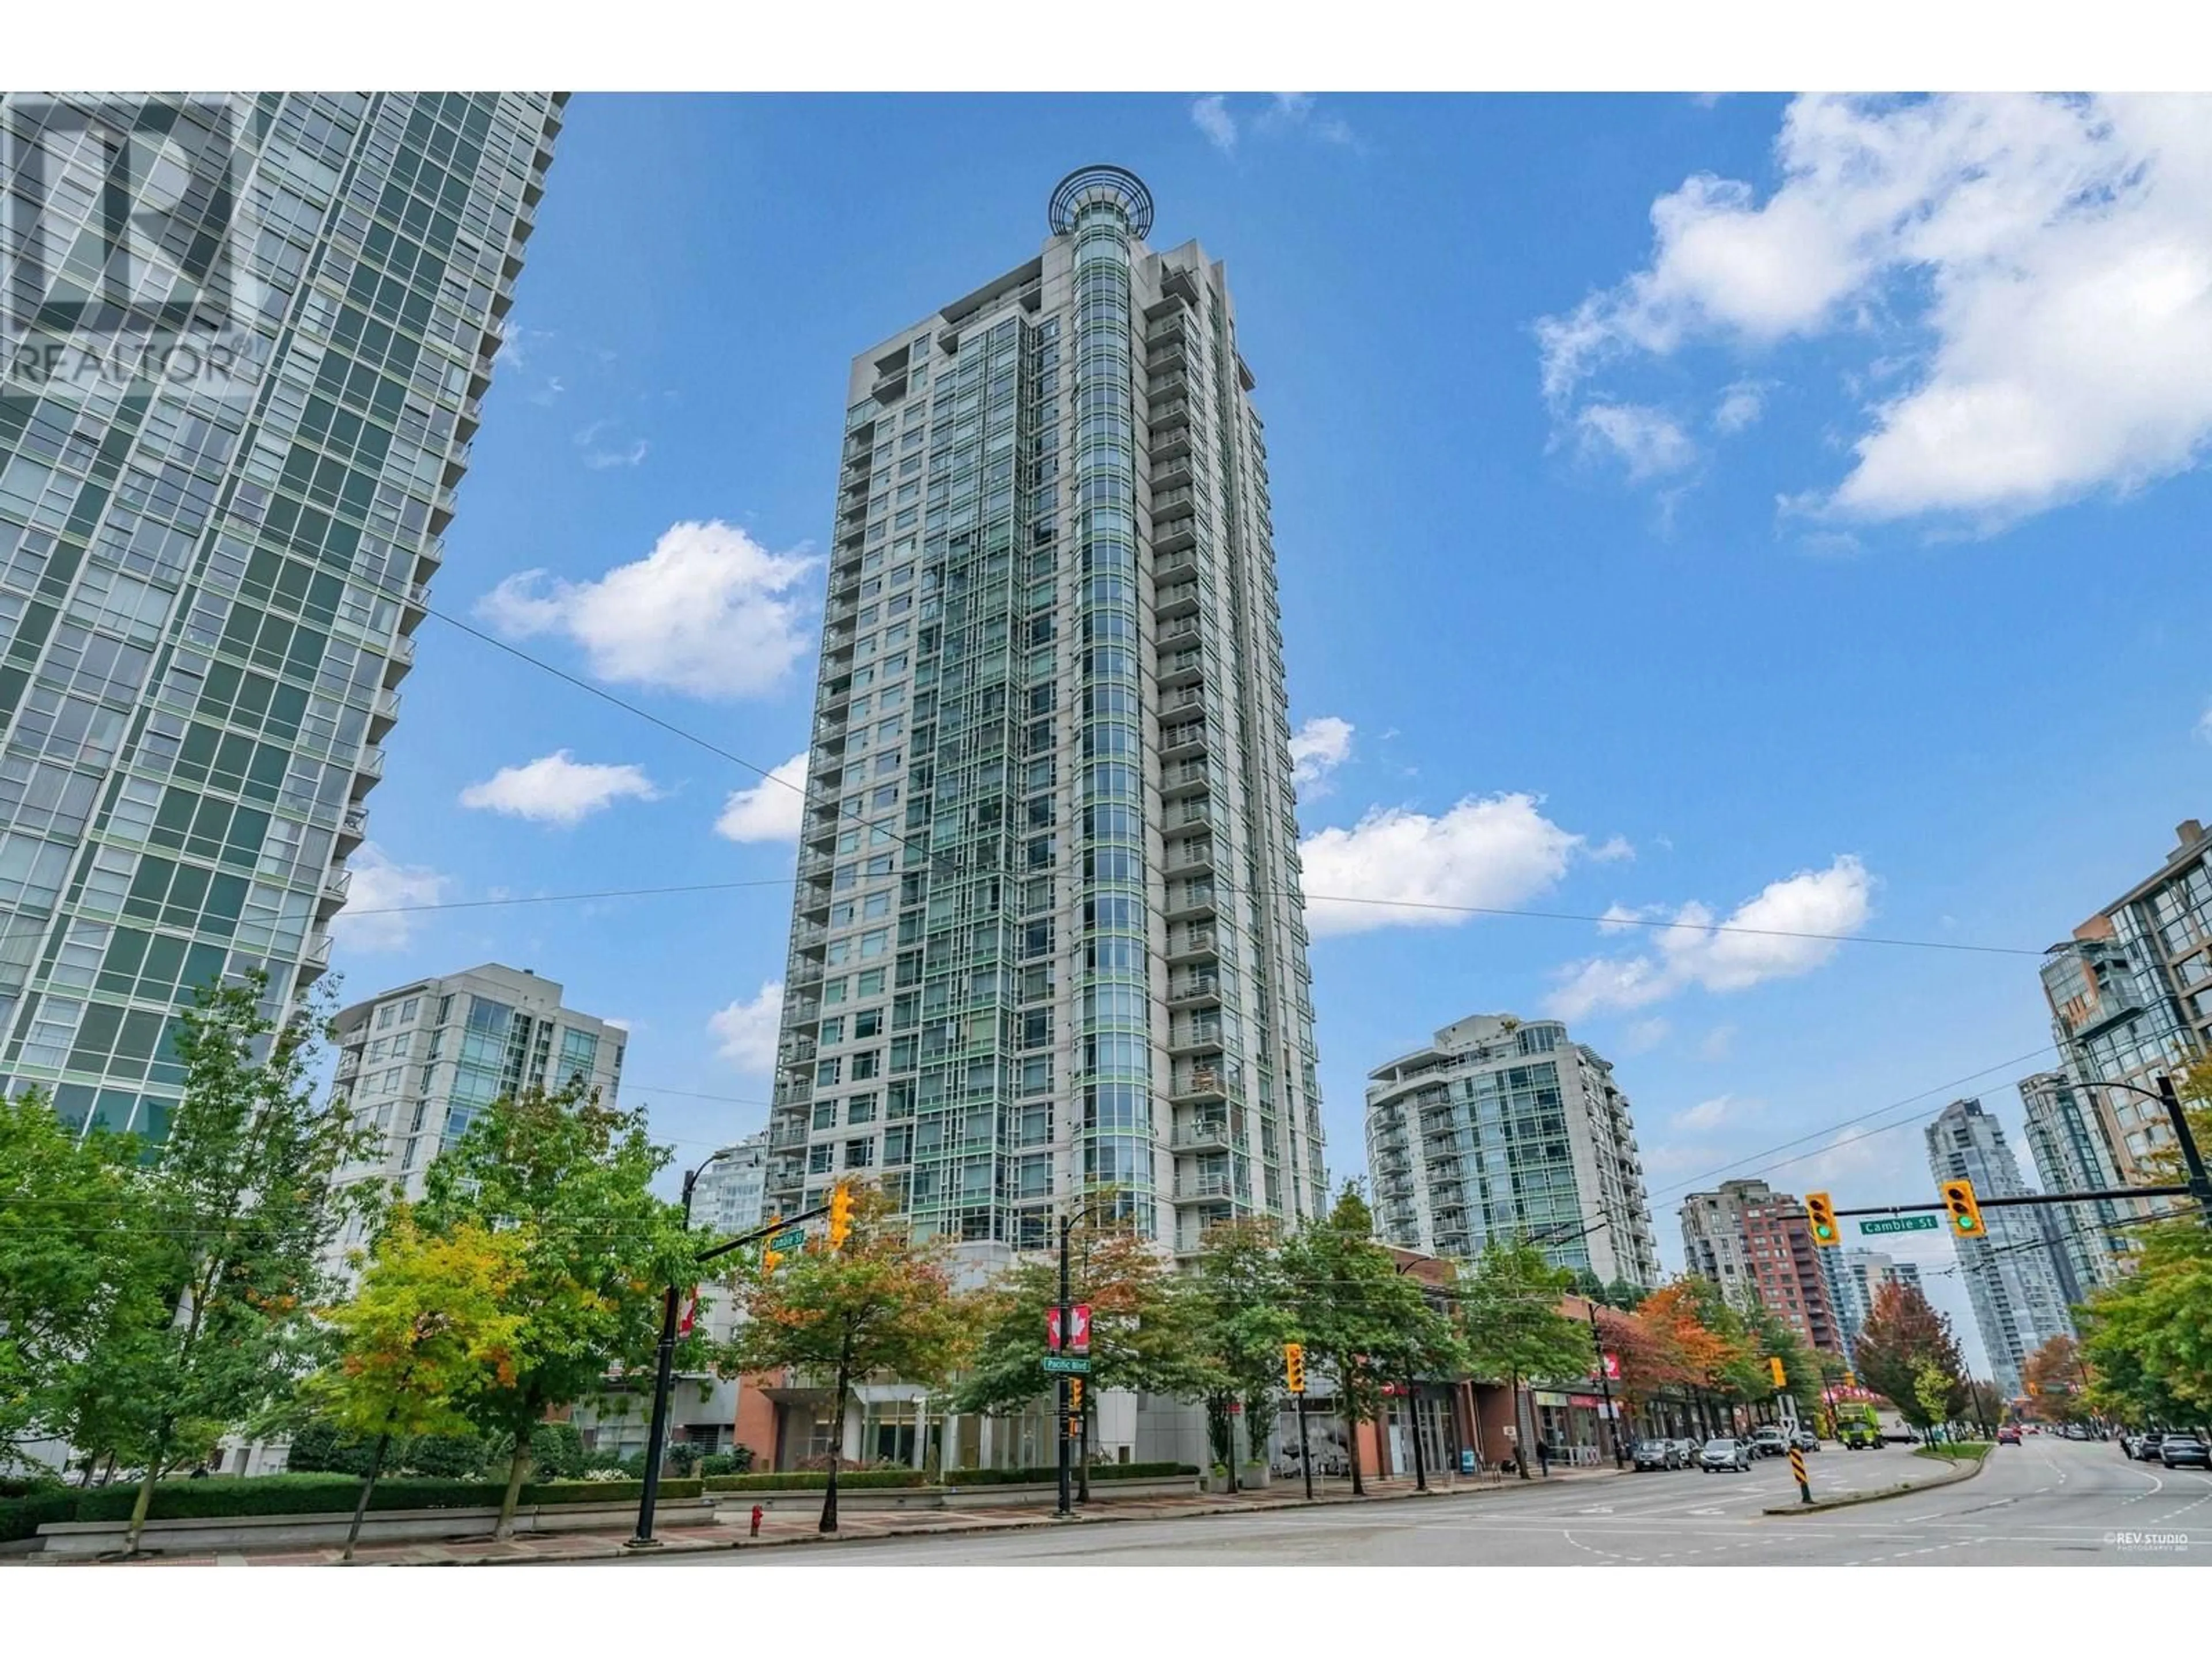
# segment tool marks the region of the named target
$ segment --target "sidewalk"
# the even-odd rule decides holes
[[[760,1537],[746,1536],[751,1505],[743,1493],[731,1493],[722,1509],[731,1520],[708,1527],[657,1528],[660,1553],[747,1550],[959,1532],[1006,1530],[1058,1525],[1049,1508],[1031,1506],[925,1511],[849,1510],[841,1513],[839,1533],[827,1536],[816,1530],[819,1508],[793,1509],[765,1516]],[[356,1565],[441,1566],[573,1562],[624,1558],[628,1532],[581,1532],[526,1535],[500,1542],[486,1538],[365,1546],[356,1551]],[[1113,1499],[1108,1482],[1094,1486],[1094,1502],[1078,1510],[1074,1524],[1234,1514],[1308,1507],[1301,1486],[1294,1482],[1249,1494]],[[340,1550],[324,1547],[242,1553],[152,1556],[125,1563],[20,1558],[20,1565],[32,1566],[319,1566],[337,1564]],[[1314,1507],[1415,1496],[1412,1478],[1367,1480],[1365,1498],[1355,1498],[1343,1480],[1330,1480],[1316,1490]],[[1547,1480],[1438,1479],[1431,1481],[1429,1496],[1467,1498],[1544,1488]],[[1608,1468],[1554,1471],[1547,1484],[1612,1479],[1620,1472]]]

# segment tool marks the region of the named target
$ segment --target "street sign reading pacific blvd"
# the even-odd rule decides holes
[[[1939,1218],[1932,1214],[1914,1214],[1896,1217],[1861,1220],[1858,1225],[1863,1235],[1880,1235],[1937,1230],[1940,1224]]]
[[[1087,1357],[1058,1354],[1046,1354],[1042,1360],[1042,1370],[1048,1373],[1085,1375],[1090,1371],[1091,1363]]]

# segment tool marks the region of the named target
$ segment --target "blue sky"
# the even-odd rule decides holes
[[[1057,176],[1102,159],[1144,175],[1158,203],[1156,246],[1195,236],[1227,264],[1269,446],[1293,721],[1308,730],[1307,884],[1312,894],[1632,916],[1669,929],[1316,904],[1314,963],[1332,1171],[1361,1172],[1364,1072],[1469,1011],[1556,1012],[1610,1059],[1635,1106],[1664,1256],[1678,1261],[1680,1192],[1729,1165],[1850,1200],[1919,1199],[1929,1181],[1915,1127],[1833,1147],[1836,1123],[1927,1092],[1905,1124],[1976,1091],[2018,1132],[2012,1079],[2049,1060],[2033,957],[1711,933],[1742,906],[1753,926],[2039,950],[2148,871],[2212,799],[2203,627],[2212,489],[2198,460],[2212,417],[2212,121],[2177,102],[1856,104],[1753,98],[1749,97],[579,98],[573,101],[435,601],[736,754],[775,767],[803,750],[848,356],[1034,253]],[[793,850],[739,769],[432,619],[378,792],[355,906],[786,878]],[[788,887],[358,918],[342,927],[336,960],[352,994],[490,958],[564,981],[572,1005],[631,1021],[630,1097],[690,1157],[765,1122],[765,986],[782,974]],[[1935,1287],[1972,1341],[1955,1278]]]

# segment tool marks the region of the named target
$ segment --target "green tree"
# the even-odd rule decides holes
[[[2072,1335],[2062,1334],[2051,1338],[2027,1357],[2023,1370],[2023,1380],[2032,1413],[2040,1419],[2064,1424],[2082,1421],[2089,1413],[2087,1400],[2087,1379],[2079,1344]]]
[[[1235,1474],[1233,1404],[1241,1404],[1249,1446],[1256,1457],[1267,1445],[1278,1411],[1278,1390],[1283,1379],[1284,1345],[1296,1339],[1281,1253],[1282,1231],[1272,1219],[1258,1218],[1223,1223],[1206,1231],[1199,1256],[1176,1285],[1185,1307],[1192,1350],[1206,1373],[1200,1397],[1206,1412],[1215,1459]]]
[[[486,1387],[511,1387],[514,1380],[514,1346],[523,1317],[503,1308],[504,1300],[523,1275],[528,1237],[518,1229],[495,1233],[475,1223],[461,1222],[442,1235],[422,1236],[403,1207],[379,1237],[362,1281],[352,1298],[325,1311],[342,1345],[339,1360],[310,1378],[304,1391],[325,1419],[343,1432],[374,1437],[368,1473],[349,1529],[343,1559],[351,1561],[359,1530],[395,1437],[463,1434],[471,1427],[465,1408]]]
[[[2082,1334],[2081,1357],[2091,1373],[2090,1403],[2127,1421],[2152,1424],[2201,1421],[2212,1413],[2212,1233],[2193,1217],[2147,1229],[2135,1271],[2117,1285],[2098,1291],[2077,1310]]]
[[[1365,1494],[1358,1433],[1359,1424],[1373,1419],[1379,1410],[1381,1382],[1372,1359],[1392,1334],[1384,1327],[1397,1276],[1389,1252],[1372,1240],[1372,1215],[1355,1182],[1346,1182],[1328,1216],[1310,1219],[1285,1241],[1279,1257],[1295,1339],[1305,1347],[1310,1371],[1318,1370],[1333,1377],[1338,1411],[1347,1428],[1353,1492]]]
[[[67,1432],[71,1415],[68,1383],[78,1358],[105,1327],[119,1318],[145,1318],[145,1249],[138,1206],[143,1196],[138,1143],[98,1128],[82,1139],[57,1119],[46,1095],[28,1089],[12,1099],[0,1099],[0,1466],[20,1459],[25,1442]]]
[[[1882,1286],[1853,1346],[1859,1377],[1868,1388],[1888,1399],[1911,1425],[1923,1429],[1962,1414],[1972,1402],[1962,1361],[1948,1320],[1936,1312],[1917,1288],[1893,1283]],[[1950,1380],[1941,1409],[1931,1413],[1921,1397],[1921,1373],[1930,1367]]]
[[[818,1238],[766,1275],[739,1279],[735,1292],[741,1321],[720,1360],[726,1370],[754,1372],[793,1369],[828,1378],[833,1390],[833,1432],[842,1437],[851,1385],[874,1375],[887,1375],[927,1385],[941,1382],[959,1360],[966,1337],[965,1309],[951,1292],[942,1244],[913,1240],[904,1219],[877,1187],[854,1188],[851,1233],[841,1250],[832,1251]],[[839,1448],[834,1444],[819,1530],[836,1531]],[[1042,1312],[1031,1336],[1042,1348]]]
[[[1947,1422],[1955,1414],[1951,1408],[1956,1379],[1933,1361],[1923,1359],[1915,1365],[1911,1398],[1923,1427]]]
[[[1492,1239],[1461,1279],[1460,1334],[1469,1368],[1477,1377],[1507,1379],[1517,1420],[1524,1382],[1572,1379],[1588,1375],[1595,1359],[1589,1325],[1562,1312],[1560,1305],[1572,1282],[1571,1272],[1552,1265],[1539,1247],[1524,1240]],[[1522,1424],[1516,1462],[1524,1480],[1534,1449],[1533,1425]]]
[[[1089,1429],[1099,1391],[1118,1389],[1188,1397],[1201,1389],[1206,1379],[1182,1304],[1173,1293],[1168,1267],[1155,1248],[1118,1224],[1098,1231],[1080,1224],[1070,1236],[1070,1302],[1091,1307],[1091,1367],[1077,1433],[1077,1470],[1087,1500]],[[963,1358],[962,1378],[953,1391],[954,1409],[965,1413],[1000,1412],[1027,1405],[1058,1385],[1039,1365],[1046,1344],[1048,1310],[1059,1304],[1058,1255],[1049,1252],[1019,1259],[964,1304],[963,1322],[974,1338]]]
[[[575,1403],[600,1387],[611,1369],[644,1370],[654,1361],[665,1286],[691,1280],[698,1239],[683,1229],[680,1208],[653,1194],[650,1183],[671,1155],[647,1139],[643,1113],[616,1111],[574,1081],[558,1091],[532,1091],[491,1103],[431,1165],[414,1222],[427,1237],[458,1237],[468,1228],[520,1236],[520,1271],[504,1294],[503,1306],[518,1317],[501,1374],[468,1395],[465,1412],[484,1435],[509,1447],[507,1485],[495,1535],[511,1536],[514,1508],[532,1461],[532,1433],[553,1410]],[[694,1332],[680,1344],[678,1369],[700,1369],[708,1348],[702,1335]]]
[[[138,1266],[114,1315],[69,1370],[70,1438],[82,1449],[111,1451],[144,1470],[125,1545],[135,1553],[157,1482],[175,1468],[205,1457],[223,1432],[270,1410],[310,1367],[317,1338],[310,1315],[329,1287],[322,1263],[349,1210],[336,1178],[344,1163],[367,1153],[369,1143],[343,1109],[319,1107],[310,1077],[315,1024],[303,1010],[280,1020],[265,1008],[266,977],[258,971],[242,981],[202,988],[173,1030],[183,1094],[155,1162],[143,1177],[131,1224]]]

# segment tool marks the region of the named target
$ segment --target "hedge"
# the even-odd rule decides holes
[[[789,1490],[823,1490],[827,1486],[827,1471],[814,1470],[710,1476],[703,1478],[704,1489],[709,1492]],[[839,1472],[840,1490],[878,1489],[915,1487],[927,1484],[924,1471],[911,1469],[865,1469]]]
[[[159,1520],[350,1513],[362,1484],[354,1477],[317,1474],[259,1477],[223,1477],[165,1481],[155,1488],[149,1518]],[[72,1489],[14,1500],[0,1500],[0,1542],[33,1536],[45,1522],[127,1521],[135,1505],[139,1487],[118,1484],[88,1490]],[[371,1511],[497,1507],[504,1498],[505,1483],[398,1477],[380,1481],[371,1498]],[[520,1495],[520,1506],[630,1502],[641,1495],[641,1484],[635,1481],[562,1481],[524,1486]],[[659,1493],[665,1498],[696,1498],[702,1492],[698,1480],[667,1479],[660,1482]]]
[[[1000,1469],[957,1469],[945,1472],[944,1481],[947,1486],[1057,1483],[1058,1466],[1035,1468]],[[1195,1466],[1169,1462],[1133,1462],[1130,1463],[1093,1463],[1088,1475],[1092,1483],[1121,1480],[1154,1480],[1199,1474]],[[1079,1472],[1071,1465],[1071,1480],[1079,1478]]]

